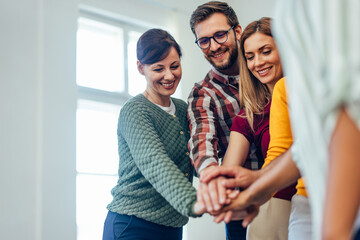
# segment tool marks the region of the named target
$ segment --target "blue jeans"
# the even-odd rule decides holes
[[[360,240],[360,229],[358,229],[354,237],[354,240]]]
[[[226,227],[226,239],[229,240],[246,240],[246,234],[247,228],[244,228],[242,225],[242,221],[244,220],[241,220],[237,221],[231,221],[227,224],[225,225]]]
[[[153,223],[134,216],[125,215],[119,214],[109,211],[105,221],[103,235],[103,240],[170,240],[182,240],[182,227],[178,228],[169,227]]]

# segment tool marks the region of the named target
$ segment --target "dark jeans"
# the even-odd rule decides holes
[[[360,240],[360,229],[358,229],[355,235],[354,240]]]
[[[225,225],[226,227],[226,239],[229,240],[246,240],[246,234],[247,228],[244,228],[242,225],[242,220],[238,220],[240,221],[231,221],[227,224]]]
[[[182,240],[182,227],[178,228],[169,227],[153,223],[134,216],[124,215],[119,214],[109,211],[107,217],[105,221],[103,235],[103,240],[170,240]]]

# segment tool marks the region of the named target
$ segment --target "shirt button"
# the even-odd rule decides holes
[[[188,173],[185,173],[185,176],[188,177]]]
[[[188,157],[190,153],[188,152],[186,152],[186,154]]]
[[[180,134],[183,135],[183,131],[180,131]]]

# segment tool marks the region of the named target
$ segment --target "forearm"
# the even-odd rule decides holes
[[[218,151],[217,146],[219,139],[218,139],[215,124],[217,118],[214,114],[213,104],[204,104],[211,102],[208,96],[200,95],[202,96],[197,95],[189,99],[189,104],[187,109],[190,131],[190,138],[188,144],[190,155],[190,159],[191,159],[195,169],[198,174],[207,167],[211,165],[218,165]]]
[[[293,162],[291,153],[290,149],[283,154],[272,161],[269,165],[262,169],[258,171],[259,175],[258,179],[249,187],[257,190],[255,191],[265,191],[265,189],[271,193],[276,192],[284,188],[297,181],[300,176],[300,173],[295,163]]]
[[[360,153],[360,133],[357,127],[344,110],[342,111],[339,117],[338,122],[333,134],[329,149],[330,158],[329,165],[328,178],[327,182],[328,184],[324,211],[323,226],[323,239],[351,239],[352,228],[359,208],[360,200],[360,173],[359,175],[360,163],[359,159]]]
[[[242,166],[245,162],[249,152],[250,143],[249,142],[244,136],[243,134],[233,131],[230,134],[229,146],[228,147],[222,163],[222,166]]]

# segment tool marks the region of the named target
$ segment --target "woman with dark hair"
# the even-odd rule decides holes
[[[171,97],[180,82],[182,72],[180,60],[181,54],[180,47],[171,35],[162,29],[151,29],[144,33],[137,42],[138,71],[147,79],[147,87],[145,91],[127,101],[120,111],[118,126],[119,176],[117,184],[112,190],[113,200],[107,207],[109,211],[105,221],[103,240],[122,239],[182,239],[182,228],[188,221],[188,217],[196,217],[194,210],[196,199],[196,191],[192,184],[192,178],[193,168],[190,161],[187,146],[189,134],[186,111],[187,105],[184,101]]]

